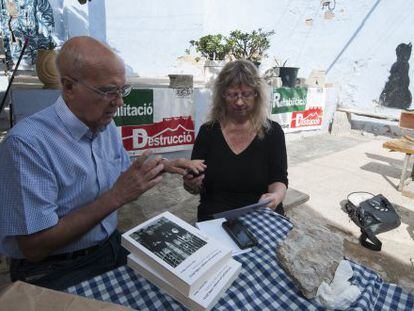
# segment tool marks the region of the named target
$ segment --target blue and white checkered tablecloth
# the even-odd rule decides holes
[[[313,301],[305,298],[300,294],[288,276],[279,265],[275,253],[277,244],[286,237],[293,226],[288,220],[270,211],[261,211],[245,215],[241,219],[258,240],[258,245],[252,251],[235,257],[242,265],[241,273],[214,308],[216,310],[325,310]],[[123,266],[67,289],[66,292],[91,298],[120,304],[138,310],[186,310],[163,291],[150,283],[127,266]],[[354,273],[352,283],[358,286],[362,292],[360,296],[350,309],[355,310],[414,310],[414,296],[395,285],[386,283],[374,272],[355,263],[351,262]]]

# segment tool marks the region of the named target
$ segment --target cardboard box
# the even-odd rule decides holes
[[[19,311],[23,310],[28,311],[88,311],[93,310],[116,311],[126,311],[130,309],[123,306],[105,302],[90,299],[53,290],[48,289],[23,282],[17,281],[1,292],[0,299],[0,310]]]

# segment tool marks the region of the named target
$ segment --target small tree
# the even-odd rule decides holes
[[[224,36],[220,34],[214,35],[207,35],[202,37],[198,40],[190,40],[190,44],[195,47],[197,52],[201,53],[202,56],[210,60],[224,60],[229,53],[230,52],[230,48]]]
[[[268,56],[264,53],[270,46],[269,37],[276,33],[272,30],[264,33],[260,27],[258,30],[254,30],[250,33],[244,32],[237,30],[231,32],[227,40],[229,46],[232,54],[236,59],[246,59],[251,61],[259,65],[262,59],[262,58]]]

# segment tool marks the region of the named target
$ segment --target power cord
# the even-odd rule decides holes
[[[367,194],[371,195],[371,198],[375,196],[375,195],[369,192],[365,191],[356,191],[349,193],[346,198],[347,202],[348,202],[355,206],[356,207],[364,200],[369,199],[367,198],[363,198],[361,201],[356,203],[355,201],[350,199],[351,196],[358,194]],[[347,203],[345,207],[347,207],[346,208],[348,212],[347,204],[349,203]]]
[[[363,191],[356,191],[348,194],[347,197],[347,201],[345,205],[345,209],[352,221],[360,227],[361,231],[361,235],[359,239],[361,244],[362,245],[370,250],[379,251],[381,250],[382,244],[380,240],[378,240],[367,224],[366,215],[361,211],[359,207],[361,202],[375,197],[375,195],[369,192]],[[349,198],[353,195],[357,195],[358,194],[367,194],[371,196],[370,198],[363,198],[360,202],[355,202]]]

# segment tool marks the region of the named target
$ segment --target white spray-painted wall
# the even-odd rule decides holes
[[[189,46],[189,41],[204,35],[220,33],[227,35],[231,30],[238,29],[245,31],[261,28],[266,31],[273,29],[277,32],[271,39],[271,46],[268,52],[269,58],[262,63],[261,71],[274,65],[274,57],[283,62],[287,59],[287,65],[300,67],[299,76],[307,78],[312,69],[327,70],[327,81],[333,83],[337,89],[340,106],[395,116],[399,116],[399,110],[379,107],[376,103],[388,77],[390,68],[396,60],[395,49],[399,43],[414,41],[414,19],[412,15],[414,8],[414,1],[400,0],[375,0],[355,1],[337,0],[332,19],[326,18],[327,11],[322,9],[321,0],[229,0],[225,1],[213,0],[178,0],[174,1],[152,0],[94,0],[83,6],[74,0],[52,0],[58,5],[63,16],[64,31],[60,34],[61,38],[78,34],[88,34],[106,41],[117,50],[127,64],[129,74],[144,77],[165,77],[171,73],[190,73],[201,80],[202,64],[192,64],[185,56],[185,51]],[[409,76],[414,80],[414,62],[411,56]],[[414,84],[410,83],[410,91],[414,95]]]

